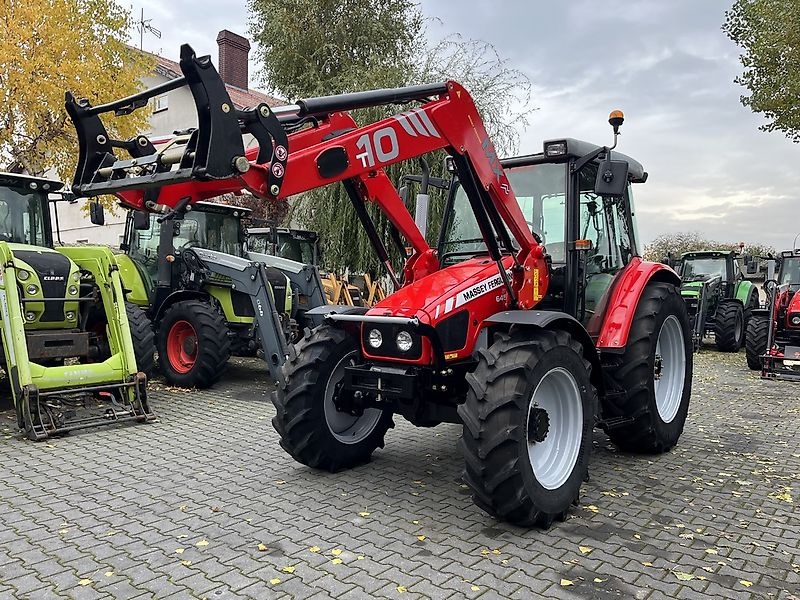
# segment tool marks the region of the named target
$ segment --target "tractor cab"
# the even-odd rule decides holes
[[[163,222],[158,214],[133,211],[128,212],[121,250],[126,252],[128,259],[123,258],[120,262],[125,282],[140,279],[143,285],[131,290],[129,299],[139,305],[150,304],[158,276],[160,244],[165,244],[170,250],[173,277],[179,277],[183,263],[180,259],[183,251],[190,248],[200,248],[212,250],[239,257],[244,255],[243,247],[245,233],[240,220],[250,214],[251,209],[209,202],[198,202],[185,212],[182,218]],[[127,272],[132,269],[138,270],[138,278]]]
[[[501,160],[526,221],[536,239],[545,245],[551,272],[548,292],[540,306],[549,309],[563,311],[576,316],[595,334],[602,319],[603,301],[615,278],[639,251],[631,184],[647,181],[647,174],[640,163],[618,152],[611,153],[614,160],[628,161],[628,182],[622,195],[618,197],[603,197],[594,191],[601,162],[597,155],[600,146],[575,139],[569,138],[545,142],[542,153]],[[439,243],[439,254],[443,267],[488,252],[466,194],[456,179],[451,189]],[[583,160],[594,154],[594,158]]]
[[[684,283],[705,281],[713,277],[719,276],[722,282],[729,286],[735,285],[739,281],[743,279],[743,274],[738,263],[739,254],[734,251],[696,251],[683,254],[677,269]]]
[[[285,258],[299,263],[320,266],[320,255],[317,232],[304,230],[270,226],[264,227],[249,228],[247,232],[247,245],[248,251]]]
[[[800,248],[793,251],[786,251],[782,252],[777,279],[779,285],[788,285],[791,292],[795,292],[800,291]]]
[[[63,184],[55,181],[15,174],[1,173],[0,178],[0,241],[33,246],[52,248],[53,244],[49,209],[49,194],[60,190]]]

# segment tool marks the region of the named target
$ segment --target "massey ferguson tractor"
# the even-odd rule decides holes
[[[765,287],[767,294],[766,308],[755,311],[748,325],[746,345],[747,364],[750,369],[761,370],[763,378],[793,380],[800,381],[800,249],[781,252],[777,280],[766,281]]]
[[[398,414],[420,427],[449,422],[463,425],[464,478],[477,505],[498,518],[523,526],[545,526],[566,516],[587,476],[593,427],[600,426],[623,450],[648,453],[666,452],[678,442],[687,415],[692,374],[691,334],[677,274],[667,266],[640,259],[629,185],[647,179],[642,166],[609,148],[565,138],[545,143],[542,153],[500,162],[469,93],[454,81],[301,100],[284,107],[235,111],[208,57],[199,58],[184,44],[180,62],[184,76],[138,95],[96,107],[68,96],[67,107],[77,128],[81,151],[73,189],[80,196],[114,193],[129,207],[167,212],[222,193],[246,190],[270,202],[341,181],[396,291],[372,307],[325,306],[314,310],[323,321],[288,350],[282,369],[276,369],[275,425],[283,448],[301,463],[320,470],[337,471],[368,462]],[[198,109],[198,127],[181,157],[159,155],[144,135],[130,140],[110,140],[98,114],[132,110],[154,96],[188,84]],[[455,179],[439,250],[429,247],[383,167],[439,150],[450,155]],[[364,204],[374,201],[400,233],[392,239],[411,249],[401,271],[396,273]],[[359,128],[347,110],[403,104],[401,112]],[[253,133],[260,147],[244,151],[241,133]],[[201,265],[214,258],[189,248]],[[610,120],[616,134],[623,118],[617,111]]]
[[[126,421],[154,421],[155,416],[148,407],[145,372],[152,368],[152,356],[136,356],[135,347],[152,347],[153,335],[149,320],[138,307],[126,303],[115,257],[106,246],[54,247],[51,225],[50,195],[59,195],[62,183],[46,179],[0,172],[0,320],[2,348],[0,358],[16,411],[18,426],[32,441],[86,427]]]

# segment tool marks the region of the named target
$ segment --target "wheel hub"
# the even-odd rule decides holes
[[[540,443],[545,440],[549,431],[550,423],[547,411],[539,407],[533,407],[530,412],[528,423],[528,441],[535,443]]]
[[[197,348],[197,339],[193,336],[188,336],[183,340],[182,345],[183,351],[187,354],[193,356],[196,354]]]
[[[663,359],[660,354],[656,354],[654,360],[654,380],[660,380],[661,378],[663,366]]]

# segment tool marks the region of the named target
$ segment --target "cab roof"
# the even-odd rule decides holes
[[[539,153],[502,159],[501,163],[504,168],[510,168],[534,164],[560,162],[566,158],[579,158],[600,149],[602,146],[573,138],[557,138],[543,141],[543,151]],[[611,158],[617,160],[626,160],[629,165],[629,177],[632,182],[638,183],[646,181],[647,175],[641,163],[626,155],[616,151],[611,151]],[[549,144],[564,142],[566,146],[566,153],[559,156],[545,156],[544,149]]]
[[[732,250],[727,251],[711,250],[705,250],[701,251],[693,251],[682,254],[681,259],[682,260],[694,258],[719,258],[736,257],[738,253]]]
[[[0,187],[21,188],[28,190],[40,190],[48,192],[54,192],[60,190],[64,184],[59,181],[40,177],[36,177],[28,175],[4,172],[0,172]]]

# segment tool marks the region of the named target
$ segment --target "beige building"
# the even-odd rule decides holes
[[[282,103],[278,99],[248,88],[250,45],[248,39],[224,29],[218,34],[217,41],[219,54],[216,64],[233,103],[240,109],[255,106],[263,102],[274,106]],[[62,242],[69,243],[105,244],[114,247],[119,245],[124,231],[125,211],[117,210],[116,216],[106,212],[106,225],[99,227],[91,224],[88,217],[80,207],[82,203],[70,205],[59,203],[58,214]],[[197,123],[194,101],[188,88],[183,87],[152,99],[153,109],[148,136],[152,139],[167,137],[179,130],[196,127]],[[159,56],[155,56],[157,64],[153,74],[143,79],[144,87],[150,88],[182,76],[178,62]],[[253,142],[246,140],[246,145]]]

